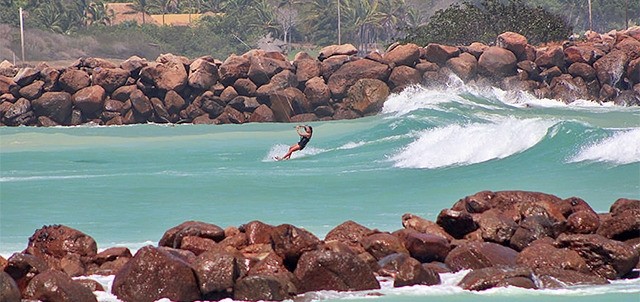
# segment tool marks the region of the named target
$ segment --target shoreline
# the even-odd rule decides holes
[[[187,221],[167,230],[156,244],[143,246],[134,253],[128,247],[112,247],[99,251],[96,241],[89,235],[64,225],[43,226],[31,236],[23,253],[17,253],[6,259],[0,257],[1,274],[11,292],[27,299],[65,293],[91,301],[99,281],[79,281],[71,277],[96,275],[113,276],[112,294],[124,301],[154,301],[161,298],[186,301],[232,298],[236,300],[285,300],[306,293],[328,290],[341,292],[376,291],[381,288],[380,278],[387,278],[394,288],[415,285],[436,286],[443,283],[440,274],[468,270],[455,286],[471,292],[508,286],[532,289],[558,289],[577,286],[610,284],[609,280],[634,279],[639,277],[640,240],[637,219],[640,214],[640,200],[620,198],[612,204],[608,213],[597,213],[583,200],[577,197],[562,199],[550,194],[524,191],[482,191],[461,199],[439,213],[435,222],[410,213],[402,215],[402,229],[390,232],[370,229],[349,219],[331,230],[321,239],[304,229],[289,224],[271,225],[258,221],[222,228],[209,222]],[[142,285],[146,291],[135,290]]]
[[[497,87],[506,91],[524,91],[538,98],[556,99],[568,104],[580,99],[626,106],[640,106],[640,26],[623,31],[600,34],[588,31],[582,40],[565,41],[561,44],[535,47],[527,43],[526,37],[509,32],[498,35],[495,46],[476,43],[466,46],[394,44],[384,53],[372,52],[363,57],[358,56],[356,48],[349,44],[324,47],[316,59],[301,51],[292,62],[279,53],[252,50],[240,56],[233,55],[223,61],[210,57],[191,59],[170,54],[162,55],[154,61],[132,57],[117,65],[107,60],[98,58],[81,58],[67,68],[53,68],[44,63],[34,67],[17,68],[6,61],[0,63],[0,126],[43,126],[95,124],[110,125],[149,123],[239,124],[250,122],[301,122],[350,119],[377,114],[389,95],[415,85],[430,87],[444,87],[453,74],[466,84],[481,87]]]

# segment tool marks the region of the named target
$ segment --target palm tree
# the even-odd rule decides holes
[[[133,3],[132,3],[128,6],[135,11],[141,13],[142,17],[142,23],[144,24],[146,23],[145,19],[145,15],[147,14],[149,9],[152,5],[146,0],[133,0]]]

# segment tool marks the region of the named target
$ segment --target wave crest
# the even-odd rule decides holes
[[[640,128],[627,131],[621,131],[616,133],[612,136],[583,147],[578,154],[571,158],[568,162],[582,162],[586,161],[603,162],[621,165],[640,162]]]

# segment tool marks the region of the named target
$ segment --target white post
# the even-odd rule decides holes
[[[338,44],[341,45],[341,22],[340,5],[340,0],[337,1],[338,5]]]
[[[21,42],[22,58],[23,63],[25,60],[24,41],[24,31],[23,20],[22,7],[20,7],[19,10],[21,37]]]
[[[593,31],[592,24],[592,4],[591,0],[588,0],[589,17],[589,30]]]

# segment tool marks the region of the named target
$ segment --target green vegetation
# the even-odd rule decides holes
[[[587,0],[470,0],[463,2],[459,0],[110,0],[0,0],[0,23],[7,24],[14,29],[12,33],[0,38],[4,45],[0,46],[0,59],[8,53],[19,51],[19,35],[14,30],[19,26],[18,8],[22,7],[25,12],[25,26],[32,34],[33,46],[27,45],[27,52],[34,58],[33,51],[45,56],[67,51],[65,47],[81,45],[78,52],[93,56],[123,57],[134,54],[149,58],[168,52],[193,57],[208,55],[223,59],[232,53],[243,53],[248,49],[257,47],[258,40],[268,35],[281,40],[286,44],[309,46],[305,50],[338,43],[351,43],[363,52],[377,48],[384,48],[389,44],[403,39],[424,45],[429,42],[452,43],[456,44],[477,41],[492,42],[500,32],[513,31],[526,35],[532,43],[564,39],[574,30],[579,33],[589,28]],[[593,29],[602,32],[640,23],[640,2],[635,0],[592,0]],[[155,26],[150,23],[145,14],[199,13],[207,14],[189,27]],[[106,2],[129,3],[136,14],[140,14],[142,22],[112,25],[113,13],[107,9]],[[33,37],[42,32],[55,33]],[[295,46],[288,46],[285,50],[295,50]],[[43,46],[50,49],[37,50]]]
[[[572,30],[559,15],[555,15],[540,7],[529,7],[521,0],[502,1],[498,0],[482,0],[477,3],[465,2],[461,5],[455,4],[448,8],[437,12],[426,25],[408,30],[409,34],[403,41],[425,45],[430,42],[446,44],[469,44],[477,41],[487,43],[494,41],[496,36],[505,31],[517,32],[526,36],[531,44],[565,39],[571,34]]]

